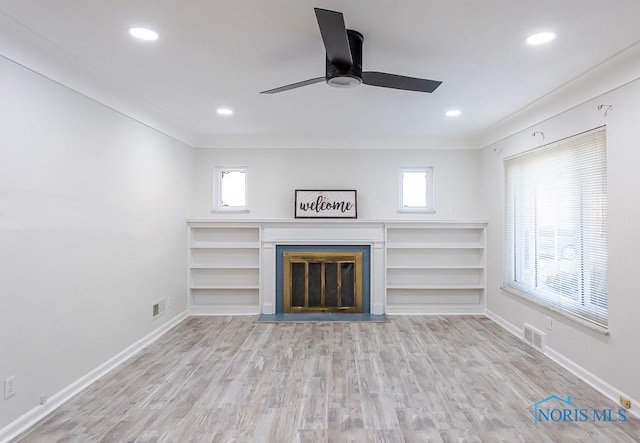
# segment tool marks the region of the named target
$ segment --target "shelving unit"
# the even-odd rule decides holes
[[[260,240],[261,232],[260,225],[247,223],[214,224],[203,222],[189,222],[189,310],[196,314],[259,314],[260,279]]]
[[[371,308],[387,314],[483,314],[485,310],[486,221],[469,220],[447,221],[424,221],[406,220],[350,222],[328,221],[254,220],[189,220],[188,252],[189,256],[188,283],[188,304],[190,313],[204,315],[253,315],[276,312],[276,245],[339,244],[371,244]]]
[[[445,313],[483,313],[485,308],[485,223],[459,222],[451,222],[417,223],[407,223],[387,224],[385,236],[386,260],[386,312],[390,314],[410,313],[414,314]]]

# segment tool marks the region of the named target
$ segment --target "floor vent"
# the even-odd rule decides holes
[[[544,338],[545,334],[539,331],[527,324],[524,324],[523,331],[524,332],[523,336],[525,341],[530,345],[539,351],[544,353]]]

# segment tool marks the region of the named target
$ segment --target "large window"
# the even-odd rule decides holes
[[[580,321],[607,329],[607,212],[606,135],[605,126],[505,159],[505,282],[505,288]]]
[[[216,211],[247,211],[246,186],[247,167],[216,167],[216,175],[215,198],[214,207]]]

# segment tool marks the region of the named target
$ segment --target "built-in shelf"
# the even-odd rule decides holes
[[[458,244],[451,243],[447,244],[439,243],[409,243],[405,244],[397,243],[391,243],[387,244],[387,248],[398,249],[484,249],[484,245],[474,244],[466,244],[462,243]]]
[[[274,313],[276,304],[276,280],[275,249],[277,245],[339,245],[344,244],[371,245],[371,312],[393,314],[479,314],[484,312],[485,300],[485,249],[486,221],[389,221],[289,220],[279,221],[193,220],[188,222],[189,230],[188,246],[189,252],[188,276],[190,313],[206,315],[218,315]]]
[[[192,249],[259,249],[261,245],[252,243],[221,243],[217,244],[207,243],[198,243],[190,245]]]
[[[444,223],[433,224],[427,223],[387,224],[385,239],[386,265],[385,270],[386,286],[386,312],[402,314],[407,313],[480,313],[484,311],[485,297],[485,223],[450,224]]]
[[[481,284],[387,284],[387,289],[407,289],[411,290],[416,289],[483,289],[485,285]]]
[[[247,289],[260,289],[260,285],[252,285],[254,286],[246,285],[194,285],[190,287],[192,288],[190,289],[236,289],[240,290]]]
[[[413,266],[409,265],[405,266],[397,266],[389,265],[385,268],[390,269],[480,269],[484,269],[484,266],[478,265],[453,265],[447,266],[429,265],[423,266],[417,265]]]
[[[202,222],[189,223],[189,310],[197,314],[259,314],[260,274],[260,225],[249,223],[232,223],[226,224]]]

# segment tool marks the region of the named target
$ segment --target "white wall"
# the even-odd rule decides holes
[[[638,126],[640,119],[640,80],[590,101],[485,148],[483,152],[484,198],[488,221],[488,279],[487,283],[488,309],[518,328],[527,323],[546,333],[547,345],[553,350],[585,369],[618,392],[640,401],[640,361],[637,357],[640,340],[640,301],[637,278],[640,267],[640,216],[638,176],[640,157]],[[535,305],[501,291],[502,274],[503,200],[503,158],[528,149],[598,126],[607,124],[608,164],[608,199],[609,209],[608,240],[609,336],[603,335]],[[596,109],[601,104],[613,105],[606,118],[603,110]],[[546,330],[546,316],[552,317],[552,330]],[[546,140],[530,135],[535,131],[543,132]]]
[[[188,214],[192,149],[12,62],[0,57],[0,255],[0,381],[15,374],[17,390],[15,397],[0,401],[0,429],[38,405],[39,395],[53,395],[186,309],[186,285],[185,218]],[[161,298],[171,298],[171,304],[164,316],[152,321],[152,302]]]
[[[356,189],[358,193],[358,219],[380,219],[403,218],[435,220],[454,219],[479,219],[482,213],[481,188],[481,155],[479,150],[419,150],[403,149],[391,150],[356,149],[196,149],[194,179],[194,195],[192,213],[193,218],[293,218],[295,189]],[[398,175],[400,166],[434,166],[435,214],[398,214]],[[215,165],[233,166],[242,165],[249,167],[247,188],[250,210],[250,214],[212,214],[214,170]]]

